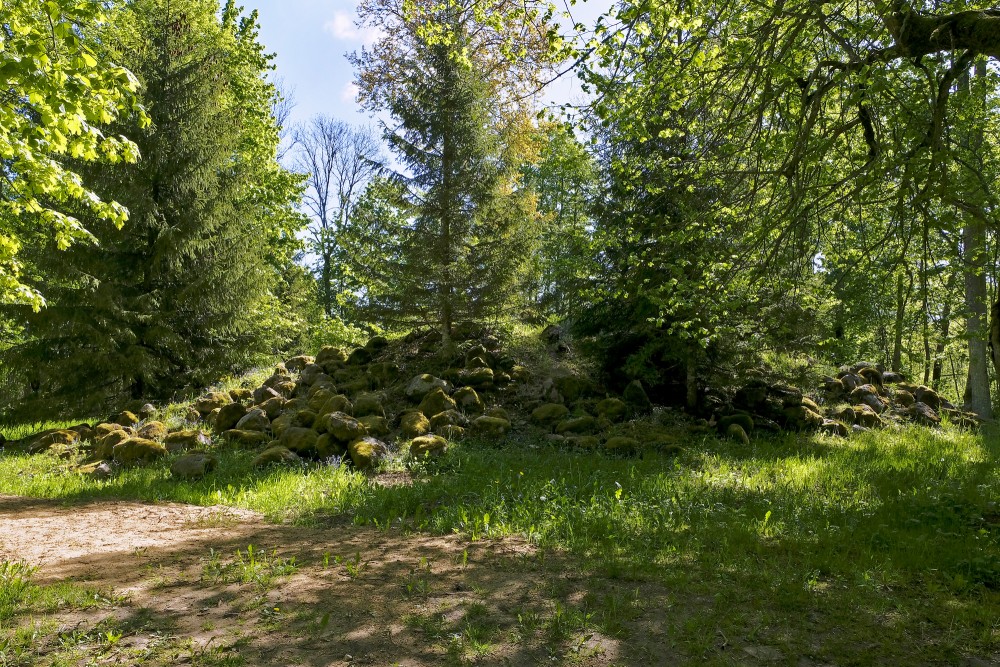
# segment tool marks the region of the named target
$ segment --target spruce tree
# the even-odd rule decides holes
[[[539,69],[543,45],[524,44],[524,57],[517,61],[501,46],[515,39],[511,20],[478,16],[473,3],[403,3],[392,11],[393,0],[362,4],[361,16],[387,35],[374,48],[355,57],[362,99],[370,109],[387,112],[394,122],[386,126],[385,137],[403,168],[394,177],[399,188],[403,225],[391,235],[399,239],[397,248],[388,252],[399,260],[375,270],[393,276],[393,280],[373,280],[383,291],[371,294],[370,315],[383,322],[400,324],[434,324],[448,340],[456,323],[495,320],[518,309],[522,283],[538,231],[534,198],[520,186],[520,166],[531,148],[532,127],[515,94],[524,81],[515,76],[522,65]],[[541,21],[536,14],[525,19]]]
[[[278,268],[287,263],[298,219],[290,210],[298,190],[298,181],[277,165],[278,128],[270,113],[275,93],[264,77],[271,66],[257,41],[255,15],[242,19],[231,1],[220,11],[216,0],[136,0],[117,11],[99,44],[118,60],[128,62],[143,85],[143,100],[152,122],[146,128],[130,121],[108,130],[133,137],[143,157],[138,164],[96,169],[81,168],[85,178],[104,199],[122,202],[130,211],[130,222],[122,229],[96,218],[87,223],[100,245],[77,245],[56,257],[49,249],[33,257],[36,279],[45,284],[50,306],[38,313],[18,312],[26,324],[27,340],[3,353],[3,363],[25,370],[28,391],[18,402],[20,411],[35,415],[54,409],[95,415],[124,399],[166,398],[182,387],[199,387],[272,351],[274,332],[266,320]]]

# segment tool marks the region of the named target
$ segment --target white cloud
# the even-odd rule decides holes
[[[337,11],[331,20],[327,21],[323,26],[323,30],[338,40],[357,42],[359,41],[365,44],[371,44],[378,38],[378,32],[370,28],[357,28],[355,16],[342,11]]]
[[[340,96],[342,101],[346,103],[355,103],[359,90],[358,86],[352,82],[348,82],[343,88]]]

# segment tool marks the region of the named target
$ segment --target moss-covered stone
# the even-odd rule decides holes
[[[136,435],[140,438],[160,441],[165,438],[168,433],[168,429],[164,423],[157,421],[152,421],[144,424],[136,430]]]
[[[263,410],[259,408],[254,408],[240,419],[235,428],[240,430],[263,431],[269,430],[270,426],[270,421]]]
[[[421,402],[418,409],[425,415],[435,415],[450,410],[455,410],[457,406],[454,400],[449,397],[442,388],[436,387],[429,392]]]
[[[173,453],[203,448],[211,445],[211,440],[210,436],[202,431],[194,429],[187,429],[168,434],[162,442],[169,452]]]
[[[120,431],[124,429],[122,425],[115,423],[101,423],[94,427],[94,438],[100,438],[108,434],[113,431]]]
[[[362,366],[370,363],[373,359],[373,355],[370,350],[363,348],[358,348],[353,350],[348,357],[347,362],[348,366]]]
[[[550,427],[564,420],[569,414],[569,409],[564,405],[556,403],[549,403],[540,406],[534,409],[531,414],[531,421],[537,425],[546,427]]]
[[[468,419],[461,413],[456,410],[448,410],[435,414],[430,420],[430,426],[433,431],[438,432],[444,427],[451,426],[463,426],[468,423]]]
[[[368,368],[368,376],[373,387],[385,387],[395,382],[398,378],[401,370],[397,364],[390,362],[372,363]]]
[[[99,459],[111,459],[114,447],[129,440],[131,436],[124,430],[117,431],[112,431],[99,439],[96,444],[93,454],[94,458]]]
[[[814,400],[807,396],[803,396],[801,400],[801,405],[805,406],[814,412],[818,414],[822,414],[823,410]]]
[[[389,450],[386,444],[372,437],[365,437],[354,441],[348,445],[348,454],[355,467],[364,470],[371,469],[376,463],[387,455]]]
[[[364,437],[368,434],[363,424],[349,415],[341,412],[336,412],[325,416],[323,419],[324,423],[324,430],[332,435],[339,441],[345,444]]]
[[[421,411],[408,411],[401,416],[400,421],[400,425],[403,436],[411,439],[425,435],[430,431],[430,423],[427,417]]]
[[[384,398],[381,394],[373,393],[363,393],[354,400],[353,413],[355,417],[370,416],[385,416],[385,411],[383,406]]]
[[[409,449],[411,455],[417,458],[421,458],[440,455],[446,451],[448,444],[447,440],[443,437],[436,435],[427,435],[412,439]]]
[[[112,421],[121,425],[124,427],[135,427],[140,421],[139,417],[130,411],[123,411],[118,413]]]
[[[232,403],[232,399],[227,392],[211,392],[196,400],[193,407],[203,416],[210,414],[213,410],[221,408],[226,405]]]
[[[120,464],[125,465],[150,462],[167,455],[167,451],[164,446],[154,441],[138,438],[132,438],[112,447],[112,459]]]
[[[384,336],[374,336],[368,340],[365,345],[365,349],[373,353],[377,353],[390,346],[390,341]]]
[[[629,410],[628,405],[622,400],[615,398],[607,398],[597,403],[596,408],[597,416],[604,418],[613,423],[624,420],[628,416]]]
[[[271,431],[274,435],[276,437],[280,438],[281,435],[286,429],[297,425],[296,420],[297,412],[294,410],[283,412],[283,413],[271,421]]]
[[[604,448],[608,451],[622,453],[629,453],[638,451],[640,445],[639,441],[633,438],[624,436],[615,436],[607,439],[604,444]]]
[[[286,360],[284,364],[287,370],[291,372],[300,372],[307,366],[316,362],[315,357],[304,355],[299,355]]]
[[[913,394],[905,390],[897,389],[894,396],[895,402],[904,407],[911,407],[916,401],[916,400]]]
[[[216,469],[218,465],[218,458],[212,454],[202,451],[192,451],[177,459],[171,464],[170,471],[173,476],[180,479],[192,481],[200,479]]]
[[[635,380],[627,385],[623,393],[623,400],[637,412],[645,412],[650,410],[652,406],[651,402],[642,384],[639,380]]]
[[[318,437],[315,448],[318,456],[323,459],[327,459],[334,456],[343,457],[347,452],[347,446],[329,433],[323,433]]]
[[[407,398],[415,402],[420,402],[432,390],[439,387],[447,392],[450,388],[449,384],[446,381],[429,374],[422,374],[414,377],[409,381],[404,391]]]
[[[556,434],[552,434],[556,437],[562,438],[566,445],[583,449],[592,450],[601,447],[602,441],[599,436],[592,435],[570,436],[567,437]]]
[[[468,386],[477,387],[487,387],[492,385],[494,381],[494,371],[488,367],[480,368],[468,369],[462,372],[460,376],[460,381]]]
[[[244,430],[238,429],[231,429],[221,433],[221,438],[226,442],[236,446],[242,449],[253,449],[262,446],[271,440],[268,435],[259,431]]]
[[[830,414],[833,419],[846,424],[852,424],[856,422],[856,414],[854,409],[850,406],[840,406],[831,410]]]
[[[291,451],[301,455],[311,455],[315,454],[319,435],[315,430],[299,427],[290,427],[283,432],[279,439],[279,443]]]
[[[451,397],[455,402],[459,409],[463,411],[476,413],[482,411],[483,407],[483,402],[473,387],[461,387],[454,392]]]
[[[307,396],[307,404],[309,408],[315,412],[322,414],[328,411],[324,409],[328,402],[335,398],[341,399],[344,403],[350,403],[346,396],[339,396],[333,391],[327,388],[312,389]],[[341,411],[347,411],[342,409],[337,408]],[[331,412],[336,410],[328,410]]]
[[[469,359],[466,363],[466,369],[490,368],[490,363],[482,356],[476,356]]]
[[[725,431],[726,436],[731,439],[742,443],[746,445],[750,444],[749,436],[745,429],[739,423],[730,423]]]
[[[505,436],[511,430],[511,422],[501,417],[484,415],[473,420],[470,425],[470,429],[473,434],[485,436],[498,437]]]
[[[263,451],[253,460],[251,464],[253,468],[263,468],[278,464],[289,465],[294,464],[300,461],[300,457],[290,450],[279,445],[269,447]]]
[[[273,420],[282,413],[286,400],[280,397],[272,397],[258,406],[262,409],[269,420]]]
[[[219,412],[216,416],[213,426],[214,433],[220,433],[235,428],[238,423],[247,412],[247,408],[238,403],[230,403],[221,407]]]
[[[738,424],[744,432],[748,434],[753,432],[755,426],[753,419],[749,414],[743,413],[736,413],[736,414],[724,416],[718,420],[717,427],[720,433],[726,434],[730,425]]]
[[[597,426],[597,421],[593,416],[585,415],[584,416],[574,417],[560,421],[555,430],[557,434],[587,434],[592,433]]]
[[[322,367],[331,362],[346,362],[347,356],[345,352],[340,348],[329,346],[325,346],[318,352],[314,362]]]
[[[384,416],[369,415],[368,416],[358,417],[358,421],[364,426],[368,434],[377,437],[383,437],[389,434],[390,430],[388,421]]]
[[[80,439],[79,434],[75,431],[64,429],[58,429],[45,432],[37,436],[29,442],[27,449],[28,454],[38,454],[49,450],[54,447],[61,446],[70,446],[76,444]]]
[[[836,420],[830,419],[824,419],[824,420],[820,427],[820,431],[829,435],[841,437],[848,437],[850,434],[850,429],[844,424]]]
[[[346,395],[339,394],[329,398],[316,413],[323,415],[338,412],[344,413],[350,415],[354,413],[354,404],[350,401]]]
[[[882,425],[882,421],[879,415],[872,408],[865,404],[858,404],[853,407],[856,417],[856,423],[861,426],[868,428],[874,428]]]

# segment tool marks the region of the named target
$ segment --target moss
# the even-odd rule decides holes
[[[419,437],[413,439],[410,444],[409,449],[411,455],[418,458],[422,458],[428,456],[436,456],[442,454],[447,448],[447,440],[443,437],[436,435],[428,435]]]

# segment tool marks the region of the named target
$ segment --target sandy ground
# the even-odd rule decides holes
[[[220,508],[101,501],[68,506],[44,500],[0,497],[0,560],[20,560],[39,566],[36,580],[45,583],[67,580],[101,590],[113,601],[97,611],[54,613],[61,627],[87,627],[111,616],[129,631],[112,650],[101,653],[101,664],[212,664],[204,658],[239,655],[247,665],[399,665],[409,667],[449,664],[528,665],[671,665],[685,662],[667,644],[663,623],[671,603],[666,593],[627,582],[590,577],[559,555],[541,554],[517,540],[471,542],[457,536],[435,536],[359,527],[343,521],[319,528],[268,524],[252,513]],[[254,584],[226,583],[206,576],[206,563],[230,561],[249,545],[274,557],[295,558],[299,569],[264,589]],[[643,607],[641,612],[625,614],[628,632],[604,632],[596,618],[585,624],[557,623],[561,612],[590,609],[587,601],[613,599]],[[566,631],[555,637],[552,628]]]

